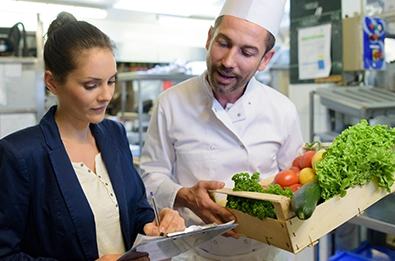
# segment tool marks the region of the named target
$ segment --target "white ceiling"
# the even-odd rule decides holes
[[[106,9],[110,17],[122,15],[122,13],[127,12],[130,14],[130,11],[119,10],[112,8],[114,4],[121,0],[23,0],[25,1],[45,3],[52,4],[58,4],[75,5],[89,7],[96,7]],[[205,18],[214,19],[219,12],[225,0],[212,0],[212,4],[208,4],[207,7],[203,6],[189,17],[196,18]],[[199,3],[199,6],[203,5],[204,1],[194,0],[184,0],[182,1],[171,1],[187,6],[193,4]],[[163,6],[164,0],[151,0],[149,1],[153,3],[153,8],[159,5],[160,2]],[[155,1],[159,2],[155,5]],[[140,1],[147,1],[145,0],[137,0]],[[132,1],[138,1],[136,0],[129,0]],[[202,9],[203,11],[198,12]],[[152,16],[153,12],[150,13]]]
[[[111,8],[115,3],[119,1],[120,0],[28,0],[26,1],[37,2],[55,4],[60,4],[75,5],[91,7],[107,8]]]

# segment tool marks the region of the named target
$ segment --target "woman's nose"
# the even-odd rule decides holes
[[[102,100],[107,101],[111,100],[114,93],[114,87],[112,86],[104,85],[101,89],[101,94],[100,92],[99,99]]]

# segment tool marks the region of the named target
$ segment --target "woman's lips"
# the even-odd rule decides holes
[[[92,110],[96,112],[100,113],[104,111],[105,111],[106,107],[107,106],[103,106],[98,108],[93,108]]]

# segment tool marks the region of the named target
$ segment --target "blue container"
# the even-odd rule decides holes
[[[341,250],[337,250],[335,254],[327,260],[329,261],[395,261],[395,251],[383,247],[372,245],[367,242],[363,242],[357,249],[352,252],[345,251]]]
[[[346,251],[341,250],[337,250],[335,254],[326,261],[372,261],[372,259],[370,259],[358,254]]]
[[[384,247],[378,246],[373,245],[367,242],[363,242],[359,248],[353,251],[355,253],[365,257],[370,259],[368,260],[381,261],[394,261],[395,259],[395,251]]]

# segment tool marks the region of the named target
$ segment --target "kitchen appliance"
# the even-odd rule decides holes
[[[386,22],[383,18],[379,18],[356,15],[353,17],[347,17],[343,19],[343,71],[349,71],[380,70],[385,70],[386,66],[384,54],[384,42],[386,35]]]
[[[20,43],[22,39],[22,56],[27,58],[28,54],[28,48],[26,39],[27,35],[23,23],[19,22],[9,28],[0,28],[0,56],[9,56],[13,55],[17,57],[20,56]]]

